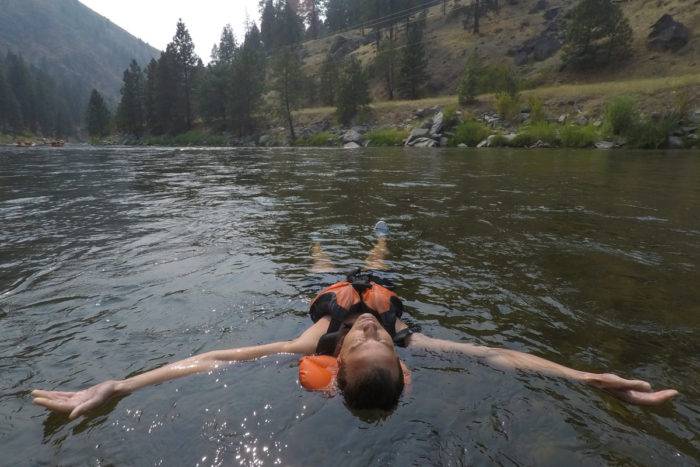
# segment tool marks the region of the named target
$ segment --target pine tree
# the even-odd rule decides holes
[[[321,33],[322,23],[320,17],[320,0],[302,0],[300,5],[302,14],[307,24],[306,36],[311,39],[316,39],[320,37]]]
[[[326,18],[325,25],[329,32],[335,32],[346,28],[350,26],[350,20],[351,18],[349,4],[349,0],[326,0],[325,7]]]
[[[294,44],[297,44],[303,40],[304,32],[304,24],[303,20],[298,14],[293,4],[292,0],[278,0],[276,18],[277,16],[277,36],[276,47],[290,46]]]
[[[390,36],[382,41],[381,40],[374,64],[374,71],[377,77],[382,79],[389,100],[393,100],[395,95],[398,70],[397,61],[397,53],[394,39]]]
[[[232,79],[228,88],[228,110],[229,128],[238,132],[242,136],[252,133],[256,125],[255,113],[259,106],[264,89],[265,75],[266,70],[264,45],[261,39],[261,33],[254,23],[248,30],[243,45],[239,50],[239,54],[233,66]]]
[[[427,62],[423,40],[425,24],[425,18],[423,15],[421,19],[410,23],[406,35],[406,45],[403,50],[401,61],[399,88],[402,94],[410,99],[414,99],[418,98],[420,90],[429,80],[429,76],[427,72]]]
[[[161,134],[163,131],[159,120],[158,103],[158,61],[152,58],[146,69],[146,81],[144,93],[145,121],[146,130],[153,134]]]
[[[466,105],[471,104],[475,101],[479,91],[483,69],[483,65],[476,49],[474,49],[468,59],[459,85],[458,92],[459,103],[462,105]]]
[[[347,61],[343,69],[339,80],[336,105],[338,118],[342,124],[349,124],[357,114],[359,110],[370,103],[369,88],[367,76],[360,62],[352,55]]]
[[[143,134],[145,126],[145,86],[143,72],[136,61],[132,60],[129,68],[124,72],[123,79],[123,85],[121,91],[122,98],[117,111],[117,123],[118,129],[124,133],[139,137]]]
[[[37,130],[37,120],[35,110],[35,92],[29,70],[21,56],[9,53],[7,56],[6,62],[7,70],[7,80],[19,106],[19,114],[21,118],[19,122],[19,130],[28,130],[34,132]]]
[[[632,30],[618,3],[608,0],[581,0],[567,15],[567,26],[563,60],[564,65],[576,69],[593,69],[613,63],[625,58],[631,53],[631,44],[633,36]]]
[[[223,30],[219,44],[216,48],[217,52],[216,56],[211,58],[217,63],[230,63],[234,60],[237,50],[237,46],[233,30],[230,24],[227,24]]]
[[[265,0],[261,2],[261,18],[260,27],[261,39],[266,50],[270,50],[277,45],[275,40],[276,34],[275,30],[277,21],[276,11],[273,0]]]
[[[319,92],[321,103],[326,106],[334,106],[336,103],[336,96],[339,74],[340,63],[329,54],[321,65],[321,68],[319,74]]]
[[[296,140],[296,133],[294,127],[292,111],[297,108],[303,96],[304,84],[304,76],[302,72],[303,63],[296,50],[286,48],[279,51],[273,59],[272,68],[273,76],[271,89],[277,94],[277,108],[280,115],[284,120],[288,128],[292,143]]]
[[[192,96],[195,72],[200,60],[194,53],[194,45],[191,37],[184,23],[180,20],[177,24],[177,30],[172,42],[172,51],[174,59],[175,76],[178,96],[174,123],[172,130],[176,133],[190,130],[192,126],[193,116],[193,107]]]
[[[101,94],[95,89],[93,88],[86,113],[86,119],[88,134],[94,138],[104,137],[109,135],[111,117],[110,112]]]

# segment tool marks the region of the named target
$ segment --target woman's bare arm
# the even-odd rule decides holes
[[[443,340],[431,338],[419,333],[411,335],[408,347],[433,351],[460,353],[481,359],[496,368],[505,369],[515,369],[533,372],[549,376],[561,377],[581,382],[606,391],[618,398],[627,402],[640,405],[658,405],[676,396],[678,392],[672,389],[653,392],[650,383],[640,380],[628,380],[613,374],[601,374],[579,371],[536,356],[512,350],[480,346],[468,343]]]
[[[81,391],[71,392],[36,390],[32,391],[33,403],[47,408],[56,412],[67,413],[72,420],[88,411],[101,405],[113,397],[125,395],[144,387],[187,376],[214,370],[232,362],[248,361],[275,354],[287,353],[292,354],[310,354],[315,351],[318,341],[328,328],[329,320],[324,318],[309,328],[297,338],[293,340],[240,348],[207,352],[184,359],[124,380],[110,380]]]

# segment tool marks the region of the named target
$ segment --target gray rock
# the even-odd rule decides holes
[[[347,144],[346,142],[343,146],[344,149],[359,149],[363,147],[359,144],[355,142],[348,142]]]
[[[538,140],[537,142],[527,148],[531,149],[546,148],[551,148],[552,146],[548,143],[541,140]]]
[[[685,147],[685,143],[684,143],[683,139],[677,136],[669,136],[667,142],[669,148],[672,149],[681,149]]]
[[[697,110],[692,111],[689,116],[689,121],[693,123],[700,124],[700,109],[695,109]]]
[[[468,148],[468,146],[466,144],[462,143],[461,143],[456,147],[461,148]]]
[[[558,123],[562,124],[566,123],[568,116],[567,114],[561,114],[557,120]]]
[[[613,149],[615,147],[615,143],[611,141],[600,141],[595,143],[595,147],[598,149],[607,150]]]
[[[271,143],[272,139],[270,135],[264,134],[262,135],[261,135],[258,141],[258,144],[261,146],[267,146]]]
[[[681,132],[682,130],[683,134],[689,134],[696,133],[698,129],[698,127],[690,126],[683,126],[685,127],[681,127]]]
[[[444,114],[440,111],[433,116],[432,125],[431,124],[430,135],[435,136],[441,134],[444,126]]]
[[[602,120],[598,120],[600,119],[593,121],[593,126],[597,128],[601,127],[603,123]]]
[[[584,115],[581,114],[576,117],[575,122],[578,125],[583,126],[588,124],[588,118]]]
[[[355,39],[351,39],[340,35],[335,37],[329,49],[329,53],[332,57],[337,59],[344,57],[355,50],[362,45],[362,41]]]
[[[425,128],[414,128],[411,132],[406,141],[405,146],[412,146],[415,141],[420,138],[424,138],[429,136],[429,130]]]
[[[433,148],[438,146],[437,142],[431,138],[423,137],[416,139],[411,145],[412,147],[421,148]]]
[[[449,140],[448,138],[443,136],[443,137],[440,138],[439,145],[442,147],[447,147],[449,144]]]
[[[476,147],[480,149],[481,148],[483,148],[490,147],[490,143],[488,138],[479,143]]]
[[[363,139],[362,135],[357,131],[353,129],[349,130],[343,134],[342,138],[342,142],[345,143],[357,143],[358,145],[362,143]]]
[[[492,126],[495,126],[500,123],[501,119],[501,118],[495,115],[492,115],[486,114],[483,116],[483,120],[487,123]]]
[[[666,50],[674,52],[679,50],[688,43],[690,36],[690,32],[688,28],[678,21],[674,20],[672,16],[668,14],[664,14],[651,28],[651,32],[648,37],[648,44],[649,48],[661,50]]]
[[[559,17],[561,10],[562,9],[558,7],[554,7],[545,11],[543,15],[545,20],[549,22]]]
[[[503,135],[503,139],[509,143],[513,142],[517,136],[518,135],[514,133],[510,133],[506,135]],[[495,138],[495,135],[492,136]]]

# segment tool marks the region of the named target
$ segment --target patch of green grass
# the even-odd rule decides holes
[[[480,122],[475,120],[468,120],[461,123],[454,128],[454,136],[449,139],[449,146],[455,147],[464,144],[471,147],[475,146],[488,137],[492,132],[487,126]]]
[[[519,147],[526,147],[531,146],[540,141],[553,146],[556,146],[560,144],[560,140],[558,132],[558,125],[547,122],[532,122],[531,124],[521,127],[516,137],[511,143],[512,146]]]
[[[369,146],[374,147],[397,146],[402,146],[409,134],[409,131],[405,129],[395,128],[381,128],[370,131],[365,136],[365,137],[369,143]]]
[[[583,148],[592,147],[600,138],[598,129],[592,125],[578,125],[570,124],[562,127],[560,130],[559,134],[562,146],[570,148]]]
[[[677,125],[678,120],[676,116],[672,114],[655,120],[647,118],[642,118],[626,131],[624,135],[628,140],[627,145],[628,147],[644,149],[656,149],[661,148],[667,145],[669,135]]]
[[[339,141],[337,137],[333,134],[329,132],[319,132],[306,137],[299,138],[295,141],[294,145],[304,147],[333,147],[339,145]]]

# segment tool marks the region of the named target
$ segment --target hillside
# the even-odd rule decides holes
[[[143,65],[160,54],[157,50],[86,7],[77,0],[0,0],[0,53],[14,52],[21,55],[30,63],[45,69],[55,78],[69,81],[79,88],[83,88],[86,100],[92,87],[96,88],[114,103],[119,95],[123,71],[133,58]]]
[[[509,0],[500,2],[501,8],[497,11],[491,11],[481,22],[481,32],[478,36],[464,28],[462,15],[455,12],[454,5],[465,5],[471,2],[448,2],[447,13],[443,14],[442,4],[429,8],[425,38],[431,81],[424,95],[429,96],[454,94],[469,52],[478,46],[479,54],[488,64],[506,64],[517,65],[521,74],[535,85],[548,85],[601,82],[623,79],[699,74],[700,56],[700,2],[696,0],[629,0],[620,2],[634,32],[634,54],[630,60],[611,69],[583,75],[560,72],[561,50],[557,50],[549,57],[535,57],[535,53],[527,53],[527,42],[539,38],[548,46],[563,37],[563,15],[575,3],[567,0]],[[647,37],[653,24],[664,14],[670,14],[690,30],[690,41],[677,52],[652,50],[647,47]],[[305,43],[307,72],[314,74],[338,36],[333,36]],[[361,36],[361,30],[346,31],[341,36],[358,45],[350,51],[368,66],[376,55],[374,44]],[[385,99],[381,83],[375,82],[372,87],[375,100]],[[403,40],[403,33],[399,33],[399,41]]]

